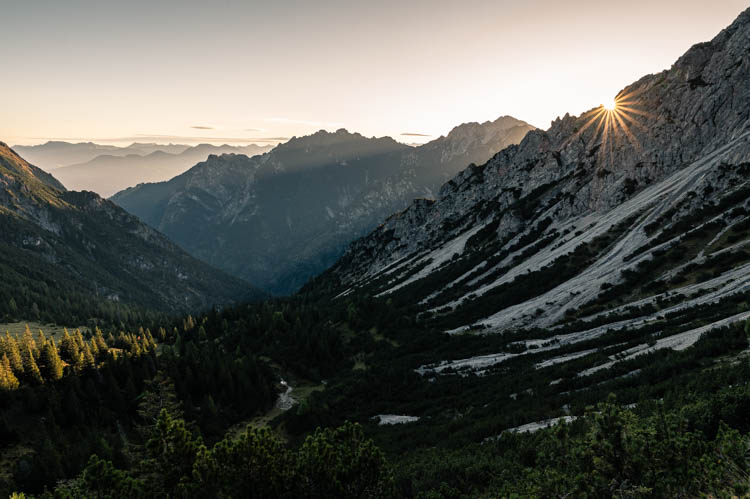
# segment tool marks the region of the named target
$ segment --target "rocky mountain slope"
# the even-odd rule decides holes
[[[104,308],[101,304],[133,305],[151,310],[174,312],[204,308],[211,305],[256,298],[263,296],[245,283],[226,275],[191,257],[166,238],[117,206],[93,193],[68,191],[50,175],[26,162],[4,143],[0,144],[0,267],[3,278],[0,284],[0,317],[34,319],[55,316],[60,320],[86,320],[85,311]]]
[[[368,138],[342,130],[332,133],[321,131],[311,136],[295,138],[266,154],[252,158],[238,155],[212,156],[185,173],[165,183],[143,185],[118,193],[113,200],[171,238],[193,255],[275,293],[289,293],[335,262],[349,242],[371,230],[387,215],[403,208],[415,197],[432,196],[443,182],[470,163],[486,161],[493,152],[509,144],[519,142],[532,126],[509,117],[503,117],[492,123],[462,125],[449,134],[421,147],[411,148],[388,138]]]
[[[385,297],[415,310],[425,322],[450,333],[496,333],[508,338],[504,351],[423,366],[419,372],[432,375],[465,369],[480,372],[501,367],[510,358],[529,355],[539,368],[574,360],[579,367],[571,376],[588,376],[639,355],[661,349],[684,349],[695,343],[702,333],[750,318],[750,9],[710,42],[695,45],[667,71],[645,77],[619,92],[615,111],[597,108],[577,117],[568,115],[555,121],[548,131],[531,131],[519,145],[506,148],[483,165],[469,167],[442,186],[436,200],[419,200],[352,245],[337,264],[307,288],[341,297],[360,292]]]

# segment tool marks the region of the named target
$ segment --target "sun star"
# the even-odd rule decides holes
[[[617,103],[615,99],[610,100],[612,101],[608,101],[603,104],[604,109],[608,111],[615,111],[617,107]]]

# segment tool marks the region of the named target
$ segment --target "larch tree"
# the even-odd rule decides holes
[[[44,367],[44,374],[47,379],[53,381],[59,380],[63,374],[63,364],[59,356],[58,351],[53,339],[46,342],[42,350],[41,359],[42,364]]]
[[[6,330],[5,345],[4,350],[9,359],[11,367],[17,375],[23,373],[23,363],[19,347],[17,338],[11,337]]]
[[[43,380],[41,373],[33,354],[30,343],[24,348],[22,354],[24,370],[24,376],[29,380],[35,383],[42,384]]]
[[[19,386],[19,381],[12,370],[8,356],[5,353],[0,360],[0,390],[5,391],[9,391],[17,389]]]

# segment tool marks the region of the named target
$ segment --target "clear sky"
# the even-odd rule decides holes
[[[271,142],[324,129],[346,128],[370,136],[389,135],[403,142],[422,142],[438,136],[463,122],[492,120],[506,113],[544,129],[559,115],[580,113],[611,99],[620,89],[645,74],[665,70],[692,44],[711,39],[749,5],[747,0],[459,0],[256,0],[168,1],[0,0],[0,53],[4,69],[0,84],[0,140],[13,144],[33,144],[52,139],[124,144],[134,141],[240,143]]]

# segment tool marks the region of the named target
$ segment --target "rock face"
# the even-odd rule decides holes
[[[466,168],[443,186],[435,201],[417,201],[350,246],[340,261],[307,289],[341,296],[361,292],[384,296],[403,303],[417,303],[422,318],[448,331],[477,330],[500,333],[538,328],[564,330],[568,336],[555,337],[560,344],[582,341],[613,330],[642,328],[668,316],[681,322],[682,336],[657,340],[657,348],[683,348],[695,341],[705,325],[691,322],[696,309],[722,327],[725,319],[745,320],[733,301],[744,300],[750,287],[750,210],[750,10],[711,41],[694,46],[667,71],[643,78],[619,92],[614,113],[598,108],[577,117],[567,115],[555,121],[548,131],[531,131],[519,145],[504,149],[483,165]]]
[[[245,283],[226,275],[191,257],[163,236],[114,204],[90,192],[68,192],[52,176],[29,164],[4,143],[0,143],[0,265],[3,277],[0,288],[0,317],[12,297],[20,312],[33,301],[40,306],[55,300],[68,312],[72,301],[108,302],[137,305],[146,309],[168,312],[183,311],[242,300],[258,298],[263,295]],[[21,313],[19,317],[34,319]]]
[[[496,150],[520,141],[532,126],[509,117],[503,117],[491,123],[461,125],[448,135],[423,146],[412,148],[388,138],[368,138],[342,130],[332,133],[321,131],[311,136],[295,138],[264,155],[251,158],[240,155],[212,156],[184,174],[164,183],[143,185],[118,193],[113,200],[171,238],[193,255],[275,293],[283,294],[292,292],[336,261],[348,243],[375,227],[386,216],[405,207],[414,197],[433,196],[440,185],[471,162],[485,162]]]

